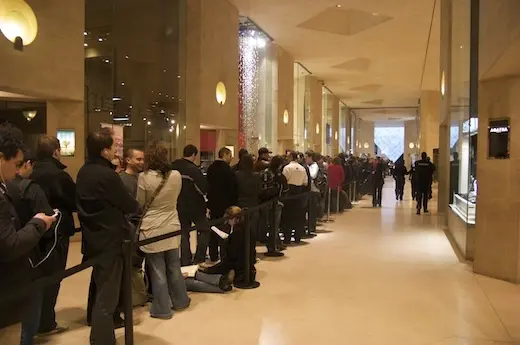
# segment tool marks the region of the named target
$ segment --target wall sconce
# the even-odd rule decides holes
[[[442,97],[446,96],[445,95],[446,89],[446,87],[445,72],[443,71],[442,70],[441,78],[441,82],[440,89]]]
[[[414,149],[415,146],[413,142],[410,142],[409,144],[409,148],[412,149]]]
[[[369,148],[369,146],[368,142],[365,142],[364,144],[364,148],[367,149]]]
[[[350,144],[350,137],[347,137],[347,144]]]
[[[286,126],[289,122],[289,113],[287,109],[286,109],[283,114],[283,122]]]
[[[217,103],[223,106],[226,102],[227,97],[226,88],[225,84],[222,82],[218,82],[216,88],[216,97]]]
[[[336,140],[338,140],[338,133],[339,132],[335,131],[334,138]]]
[[[22,51],[24,46],[31,44],[36,39],[38,28],[36,16],[30,6],[24,0],[1,0],[4,4],[0,6],[0,30],[5,37],[14,44],[15,49]]]
[[[316,125],[316,134],[319,134],[320,132],[320,127],[318,122]]]
[[[27,111],[23,111],[23,115],[29,123],[32,119],[34,119],[37,114],[37,111],[35,110],[29,110]]]

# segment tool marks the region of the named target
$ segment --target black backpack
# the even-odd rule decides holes
[[[277,185],[275,181],[275,176],[271,169],[267,168],[260,173],[261,179],[260,198],[263,200],[268,200],[278,196],[278,190]]]
[[[328,186],[328,179],[327,174],[323,168],[319,167],[318,174],[314,182],[315,185],[321,193],[323,193],[327,190]]]

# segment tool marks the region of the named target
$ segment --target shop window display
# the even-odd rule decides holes
[[[478,135],[478,118],[476,104],[477,100],[476,95],[477,80],[474,76],[476,66],[472,65],[471,56],[472,48],[471,31],[470,0],[454,0],[452,4],[453,18],[458,18],[453,23],[452,31],[451,82],[451,118],[450,141],[451,154],[450,171],[450,207],[464,222],[471,225],[475,223],[476,204],[478,188],[478,180],[476,168],[476,154]]]

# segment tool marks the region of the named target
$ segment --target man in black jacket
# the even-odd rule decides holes
[[[219,158],[211,164],[207,171],[208,193],[208,208],[210,212],[211,219],[218,219],[223,217],[226,210],[230,207],[236,205],[237,201],[237,183],[235,175],[230,166],[232,158],[232,153],[228,148],[224,147],[218,151]],[[215,233],[211,231],[209,246],[210,257],[213,262],[218,261],[219,255],[219,236]]]
[[[206,203],[205,196],[207,193],[207,182],[201,171],[194,162],[198,154],[198,149],[193,145],[187,145],[183,151],[183,158],[177,160],[172,163],[172,169],[179,171],[182,177],[182,186],[178,201],[177,208],[181,225],[181,229],[189,229],[193,222],[197,229],[198,235],[197,248],[194,259],[191,252],[190,241],[190,231],[184,231],[181,237],[181,262],[182,266],[190,265],[194,262],[201,263],[205,261],[207,248],[209,243],[210,230],[208,221],[206,217]]]
[[[415,164],[417,182],[416,183],[417,192],[416,196],[417,200],[417,215],[420,215],[422,207],[425,213],[428,213],[428,204],[435,167],[428,159],[427,155],[424,151],[421,155],[421,160],[417,161]]]
[[[404,159],[399,159],[395,164],[393,171],[393,176],[395,180],[395,190],[396,200],[400,200],[401,201],[403,200],[406,177],[409,173],[405,165]]]
[[[138,202],[129,195],[111,162],[115,155],[113,132],[110,128],[102,128],[88,135],[86,142],[88,160],[78,173],[76,192],[77,207],[84,240],[84,253],[87,259],[106,253],[113,253],[114,257],[94,265],[92,275],[97,291],[92,313],[91,344],[114,345],[115,341],[113,315],[117,308],[119,299],[123,267],[123,260],[120,254],[122,241],[131,238],[131,231],[127,219],[128,215],[138,212]]]
[[[382,193],[384,182],[384,172],[385,170],[384,165],[379,155],[374,162],[372,168],[373,195],[373,207],[382,207]]]
[[[16,176],[13,180],[7,183],[8,194],[11,200],[22,226],[26,226],[37,213],[43,213],[49,216],[54,216],[54,211],[48,202],[43,190],[29,178],[33,171],[35,160],[29,151],[24,151],[24,158]],[[30,255],[32,269],[32,274],[34,278],[52,274],[52,272],[46,272],[47,262],[52,255],[58,241],[57,232],[56,228],[45,233]],[[22,322],[21,345],[32,344],[33,337],[37,334],[40,323],[42,308],[43,295],[41,291],[36,291],[28,298],[31,302],[31,311]]]
[[[26,318],[32,307],[27,295],[17,298],[8,297],[10,294],[27,285],[32,279],[31,268],[28,258],[30,253],[35,247],[45,232],[55,220],[55,217],[49,217],[42,213],[36,214],[22,227],[7,191],[6,183],[15,177],[17,169],[22,163],[23,153],[22,154],[23,144],[21,140],[19,130],[9,125],[1,125],[0,130],[0,252],[0,274],[2,278],[0,282],[0,294],[2,298],[0,304],[0,329],[19,322]]]
[[[75,211],[75,184],[69,174],[65,172],[66,166],[61,163],[61,154],[60,143],[57,138],[49,136],[43,136],[38,140],[37,156],[37,160],[30,178],[42,188],[50,205],[54,209],[59,209],[61,213],[61,221],[58,242],[53,252],[45,264],[45,273],[49,275],[66,268],[70,237],[74,235],[75,231],[75,227],[72,213]],[[41,335],[48,335],[61,332],[68,329],[68,325],[56,322],[55,307],[61,284],[57,283],[46,288],[43,293],[42,311],[38,333]]]

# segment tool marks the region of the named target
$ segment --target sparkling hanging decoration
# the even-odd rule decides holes
[[[254,144],[259,140],[257,128],[257,113],[259,101],[259,76],[260,62],[258,49],[261,46],[254,30],[244,30],[239,33],[239,93],[239,146],[246,148],[251,152],[255,149]]]

